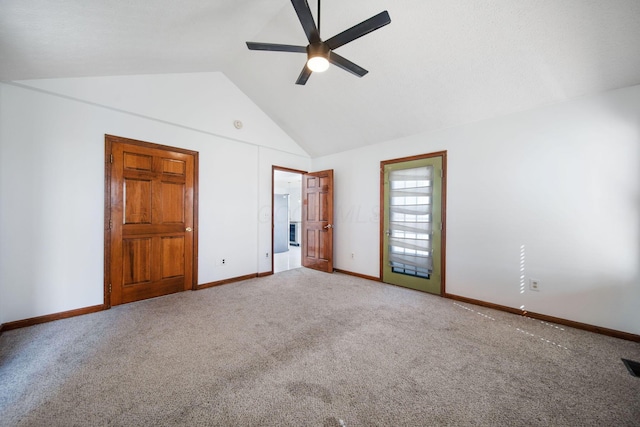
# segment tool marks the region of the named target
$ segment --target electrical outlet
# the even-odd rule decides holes
[[[221,261],[221,265],[226,265],[226,259],[223,258]]]
[[[540,291],[540,281],[536,279],[529,279],[529,286],[530,290],[535,291]]]
[[[266,252],[265,257],[268,258],[269,256],[269,252]]]
[[[353,253],[351,253],[351,259],[354,259],[355,258],[355,254]]]

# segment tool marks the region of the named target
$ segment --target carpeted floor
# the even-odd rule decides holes
[[[340,274],[330,275],[300,268],[272,276],[115,307],[111,310],[7,332],[0,336],[0,426],[422,426],[640,426],[640,379],[630,375],[620,358],[640,361],[640,344],[547,323]]]

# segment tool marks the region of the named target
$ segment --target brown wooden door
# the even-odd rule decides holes
[[[122,138],[107,136],[107,147],[110,151],[110,184],[109,231],[110,237],[109,296],[110,306],[192,289],[195,278],[195,225],[194,220],[195,172],[197,165],[197,153]]]
[[[303,194],[302,215],[302,263],[304,267],[310,268],[326,272],[333,273],[333,170],[303,174],[302,192]]]

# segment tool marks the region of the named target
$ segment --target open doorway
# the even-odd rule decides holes
[[[273,246],[272,271],[276,273],[301,267],[301,243],[302,207],[302,176],[306,172],[273,166],[273,170],[272,219],[273,217],[272,242]]]

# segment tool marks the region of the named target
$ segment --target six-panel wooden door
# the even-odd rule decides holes
[[[302,266],[326,272],[333,273],[333,169],[319,172],[304,174],[302,186],[303,197],[302,212]]]
[[[109,214],[110,242],[110,304],[115,305],[192,289],[193,285],[195,264],[194,249],[194,186],[197,153],[115,137],[107,136],[107,145],[111,147],[110,202]]]

